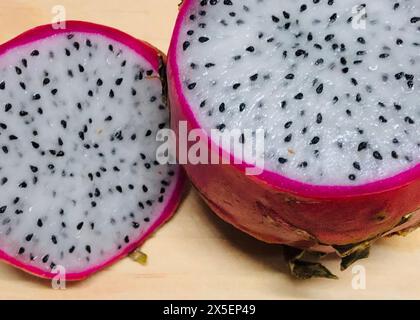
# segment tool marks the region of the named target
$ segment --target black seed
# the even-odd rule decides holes
[[[321,124],[323,120],[323,117],[321,113],[318,113],[316,118],[316,122],[317,124]]]
[[[81,223],[78,223],[76,227],[78,229],[76,230],[81,230],[84,224],[84,222],[79,222]]]
[[[298,57],[306,54],[306,51],[302,49],[298,49],[295,53],[296,56]]]
[[[398,80],[402,79],[403,75],[404,77],[404,72],[400,72],[400,73],[395,74],[395,78]]]
[[[191,90],[192,90],[196,87],[196,83],[192,83],[188,85],[188,89]]]
[[[355,162],[354,161],[353,166],[355,169],[360,171],[361,169],[360,163],[359,162]]]
[[[122,84],[123,80],[123,78],[118,78],[115,82],[116,85],[118,86]]]
[[[358,147],[358,150],[359,152],[367,148],[368,144],[367,142],[361,142]]]
[[[275,23],[277,23],[281,20],[276,16],[272,15],[272,21]]]
[[[290,73],[285,76],[286,79],[290,80],[294,79],[295,75],[292,73]]]
[[[256,81],[258,78],[258,74],[253,74],[255,75],[250,76],[250,80],[252,81]]]
[[[243,133],[242,133],[239,139],[239,142],[242,144],[246,143],[245,142],[245,137]]]
[[[337,13],[335,13],[329,18],[329,22],[332,23],[334,23],[336,21],[337,17]]]
[[[308,162],[305,161],[301,163],[297,166],[300,168],[304,168],[308,167]]]
[[[34,50],[31,52],[31,56],[38,56],[39,55],[39,51],[38,50]]]
[[[384,159],[383,158],[381,154],[377,151],[374,151],[373,155],[375,159],[380,160]]]
[[[255,48],[252,46],[248,46],[250,47],[247,47],[246,51],[251,52],[251,53],[255,51]]]
[[[87,246],[86,244],[85,249],[90,255],[91,251],[91,247],[88,245]]]
[[[201,36],[203,37],[199,37],[199,39],[198,39],[200,43],[204,43],[210,40],[209,39],[208,37]]]
[[[356,176],[354,174],[350,174],[349,177],[350,180],[352,181],[356,180]]]
[[[329,34],[326,36],[325,37],[324,39],[326,39],[324,40],[328,42],[332,40],[335,36],[334,34]]]
[[[292,126],[293,122],[292,121],[288,121],[290,122],[285,123],[284,127],[287,129],[288,129]]]
[[[407,80],[413,80],[414,79],[414,75],[412,74],[405,74],[406,81]]]
[[[84,72],[85,69],[84,68],[81,64],[78,65],[79,71],[80,73]]]
[[[405,122],[409,124],[414,124],[415,122],[413,119],[408,116],[407,115],[404,119]]]
[[[322,83],[317,87],[316,91],[319,95],[320,94],[324,91],[323,90],[324,87]]]
[[[34,100],[40,100],[41,98],[40,94],[34,94],[32,98]]]
[[[364,44],[366,43],[365,39],[363,37],[359,37],[357,40],[359,43]]]
[[[398,159],[399,157],[396,151],[392,151],[391,154],[391,155],[394,159]]]
[[[102,79],[98,79],[96,84],[98,85],[96,86],[102,86],[103,84],[103,83]]]
[[[1,207],[0,208],[0,214],[2,214],[6,211],[7,207],[8,206],[3,206]]]
[[[132,222],[132,224],[133,228],[138,229],[140,225],[138,225],[140,224],[136,222]]]
[[[304,96],[303,93],[299,93],[293,98],[297,100],[302,100]]]
[[[316,136],[311,140],[310,144],[313,145],[315,145],[319,143],[320,139],[318,136]]]
[[[292,140],[293,136],[294,135],[290,134],[288,135],[284,138],[284,142],[288,143]]]
[[[37,221],[37,225],[38,227],[42,227],[43,225],[43,223],[41,219],[38,219]]]
[[[222,123],[222,124],[217,125],[216,128],[217,129],[220,131],[223,131],[226,127],[226,125]]]
[[[387,119],[383,116],[381,116],[383,115],[379,116],[379,118],[378,118],[380,122],[385,123],[387,123]]]
[[[278,160],[280,164],[284,164],[288,162],[288,160],[286,158],[280,157]]]
[[[57,239],[55,235],[52,235],[51,240],[53,243],[53,244],[57,244]]]
[[[225,111],[226,107],[225,108],[225,103],[221,103],[219,106],[219,112],[223,113]]]
[[[310,41],[314,40],[313,39],[313,36],[311,32],[309,32],[307,36],[307,40]]]
[[[190,45],[190,42],[186,41],[183,43],[183,49],[184,51],[187,50]]]

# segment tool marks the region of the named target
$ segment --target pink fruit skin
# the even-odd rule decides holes
[[[35,41],[59,34],[73,32],[79,32],[93,34],[98,34],[121,43],[132,49],[147,60],[156,72],[159,68],[159,55],[162,55],[160,51],[144,41],[141,41],[121,31],[108,27],[96,24],[80,21],[66,21],[66,25],[65,29],[54,29],[52,25],[39,26],[20,35],[8,42],[0,46],[0,57],[8,51],[17,47],[25,45]],[[167,200],[165,208],[160,217],[149,229],[149,230],[131,244],[116,256],[92,268],[82,272],[65,274],[66,280],[71,281],[82,280],[112,264],[126,256],[138,247],[155,231],[172,217],[181,200],[182,195],[186,180],[184,172],[180,167],[176,173],[177,181],[171,195]],[[57,275],[23,263],[1,250],[0,251],[0,258],[10,264],[22,270],[42,278],[51,279],[57,276]]]
[[[285,244],[306,249],[325,251],[332,251],[331,245],[342,245],[355,243],[366,240],[394,229],[404,216],[420,208],[420,164],[396,176],[376,182],[358,186],[317,186],[294,181],[273,172],[265,171],[260,176],[248,176],[243,173],[248,164],[235,165],[232,156],[217,146],[205,135],[207,141],[203,142],[210,154],[215,153],[231,160],[232,165],[200,165],[185,164],[185,169],[192,182],[212,209],[223,219],[258,239],[270,243]],[[180,8],[168,56],[168,71],[169,95],[171,104],[172,128],[178,133],[179,121],[186,121],[189,130],[201,128],[183,93],[177,61],[177,51],[181,27],[192,7],[198,5],[198,0],[185,0]],[[416,214],[405,224],[398,228],[403,229],[420,224],[420,215]]]

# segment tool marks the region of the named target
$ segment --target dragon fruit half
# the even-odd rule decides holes
[[[323,252],[337,252],[342,258],[343,270],[356,260],[367,256],[370,245],[381,237],[413,229],[419,224],[420,217],[414,213],[420,206],[420,8],[416,0],[371,0],[364,3],[357,0],[186,0],[181,4],[168,59],[168,75],[173,127],[178,130],[182,121],[186,121],[189,130],[203,129],[205,137],[201,147],[211,155],[230,160],[230,164],[185,164],[188,175],[207,203],[219,216],[244,231],[266,242],[284,244],[298,249],[288,251],[292,271],[299,277],[333,276],[319,264],[301,259],[304,250]],[[222,147],[220,143],[210,138],[212,130],[227,132],[234,129],[250,130],[254,133],[264,128],[264,169],[260,175],[247,175],[246,170],[254,165],[244,160],[235,164],[233,151]],[[253,143],[242,134],[238,141],[245,146]]]
[[[56,267],[63,266],[68,280],[82,279],[131,252],[150,234],[172,215],[180,199],[184,176],[176,165],[161,165],[156,160],[156,132],[169,124],[169,114],[162,91],[163,55],[151,46],[117,30],[89,23],[69,21],[64,29],[56,29],[51,25],[35,28],[0,46],[0,257],[11,264],[41,277],[50,278],[56,274]]]

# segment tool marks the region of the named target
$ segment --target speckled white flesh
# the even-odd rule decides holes
[[[56,265],[64,266],[67,273],[80,272],[99,265],[115,256],[141,237],[160,216],[166,201],[172,195],[178,172],[175,167],[155,164],[155,151],[158,146],[155,137],[159,127],[167,126],[169,116],[167,108],[163,106],[161,81],[147,61],[127,47],[99,35],[76,33],[59,35],[16,48],[0,57],[0,250],[22,262],[48,272]]]
[[[420,162],[420,3],[415,0],[365,0],[366,8],[360,7],[363,2],[352,0],[240,0],[198,1],[186,16],[177,46],[178,62],[185,95],[202,127],[208,130],[222,126],[228,129],[265,129],[265,167],[293,179],[317,185],[357,185],[387,178],[413,167]],[[367,13],[366,28],[352,22]]]

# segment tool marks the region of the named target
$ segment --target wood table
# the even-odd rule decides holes
[[[53,290],[48,281],[38,279],[4,264],[0,263],[0,298],[49,299],[184,299],[188,298],[209,299],[315,299],[420,298],[420,232],[414,233],[405,238],[394,238],[380,242],[373,248],[370,258],[357,264],[366,271],[366,290],[353,289],[352,283],[357,282],[358,268],[341,273],[338,269],[339,261],[334,258],[328,258],[325,263],[334,272],[340,276],[340,280],[322,280],[296,281],[288,275],[282,256],[281,246],[264,244],[245,235],[221,221],[209,211],[194,191],[190,190],[175,217],[141,248],[149,257],[147,266],[143,266],[127,258],[84,282],[67,284],[66,290]],[[168,49],[169,42],[177,11],[178,0],[59,0],[66,10],[67,19],[85,20],[113,26],[152,43],[164,51]],[[5,41],[34,26],[51,22],[53,16],[52,9],[57,4],[57,0],[2,0],[0,4],[0,41]]]

